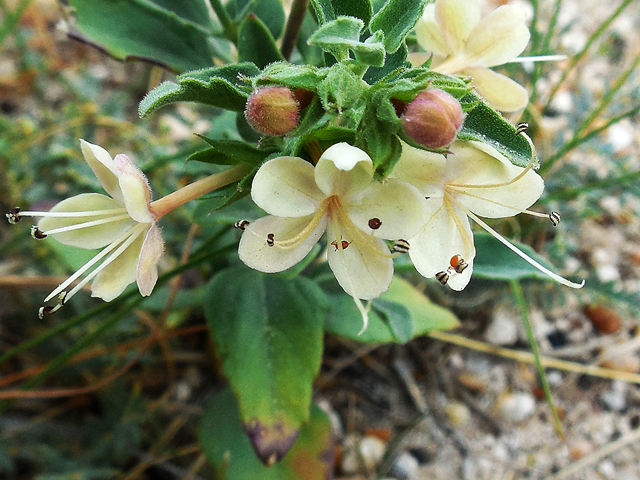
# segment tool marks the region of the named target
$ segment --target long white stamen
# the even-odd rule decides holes
[[[528,263],[542,272],[551,278],[564,285],[573,288],[582,288],[585,283],[585,279],[580,284],[572,282],[564,278],[553,272],[520,250],[481,220],[476,215],[469,211],[466,211],[467,215],[498,240]]]
[[[62,283],[45,298],[44,302],[46,303],[65,289],[73,282],[85,273],[89,269],[103,258],[126,239],[127,237],[131,235],[131,230],[128,230],[110,244],[104,248],[101,252],[96,255],[72,275]]]
[[[88,275],[69,292],[65,298],[65,302],[67,301],[89,282],[99,273],[111,263],[127,249],[142,233],[149,226],[145,224],[139,224],[130,230],[130,236],[97,268]]]
[[[554,55],[546,55],[523,57],[518,57],[506,63],[523,63],[527,62],[550,61],[558,61],[567,59],[568,55],[556,54]]]
[[[131,219],[130,214],[124,214],[111,217],[80,223],[58,228],[53,229],[45,231],[42,231],[43,234],[48,235],[60,233],[86,228],[118,221],[126,219]]]
[[[21,211],[17,214],[21,217],[23,216],[30,217],[57,217],[64,218],[81,217],[98,216],[119,214],[126,212],[126,208],[120,208],[116,209],[110,209],[90,211],[73,211],[67,212],[63,211],[49,212]]]

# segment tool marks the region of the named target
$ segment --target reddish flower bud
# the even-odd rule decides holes
[[[418,143],[426,147],[436,149],[448,146],[454,139],[464,120],[464,114],[459,102],[452,96],[443,90],[435,89],[430,89],[420,92],[407,106],[402,118],[405,133]]]
[[[245,116],[250,126],[258,132],[266,135],[275,136],[283,135],[292,131],[298,126],[299,112],[299,105],[292,91],[286,87],[282,86],[268,86],[255,89],[248,99],[245,112]]]

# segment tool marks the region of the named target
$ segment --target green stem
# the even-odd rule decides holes
[[[309,0],[294,0],[291,8],[282,42],[281,51],[283,58],[288,61],[290,57],[294,47],[297,42],[304,18],[307,11]]]
[[[192,183],[162,198],[151,203],[150,209],[154,216],[156,221],[169,212],[187,203],[215,190],[242,179],[252,168],[246,164],[239,164],[235,166]]]
[[[527,305],[523,293],[521,286],[517,280],[511,280],[510,286],[516,302],[520,310],[532,353],[534,356],[539,378],[543,388],[547,402],[551,410],[553,419],[554,427],[562,439],[564,439],[564,432],[554,404],[544,369],[541,362],[538,346],[532,328],[529,318]]]
[[[628,117],[633,116],[640,112],[640,105],[630,110],[614,117],[598,128],[582,136],[576,135],[559,150],[547,160],[543,166],[539,169],[539,174],[543,175],[551,169],[555,162],[567,153],[581,144],[598,135],[607,129],[612,125]]]
[[[225,37],[232,41],[232,42],[237,43],[237,28],[224,6],[221,2],[221,0],[208,0],[211,6],[219,20],[224,32]]]
[[[582,50],[571,58],[569,65],[565,68],[559,81],[555,84],[550,93],[547,101],[542,110],[546,110],[549,106],[555,95],[577,63],[584,57],[594,42],[601,36],[604,31],[620,14],[633,0],[624,0],[620,6],[598,27],[588,40]]]

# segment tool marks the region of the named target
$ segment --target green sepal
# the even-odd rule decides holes
[[[285,280],[254,271],[242,266],[221,271],[212,278],[208,286],[205,314],[225,374],[238,401],[241,420],[256,452],[264,462],[274,456],[278,461],[285,455],[295,440],[300,428],[309,418],[313,381],[319,370],[322,356],[323,320],[328,308],[328,301],[324,293],[314,282],[302,277]]]
[[[207,163],[221,165],[235,165],[241,163],[245,163],[254,166],[259,166],[266,160],[264,159],[278,150],[272,147],[258,148],[241,141],[225,139],[210,139],[201,135],[197,135],[213,147],[196,152],[190,155],[187,160],[194,160]]]
[[[410,67],[406,60],[408,52],[407,46],[403,46],[391,54],[387,52],[383,67],[370,67],[362,79],[371,86],[388,75],[402,67]]]
[[[357,17],[341,16],[330,22],[323,24],[308,40],[309,44],[317,46],[330,53],[338,60],[345,60],[349,58],[349,50],[353,51],[356,58],[360,63],[381,67],[384,63],[385,52],[383,32],[378,32],[363,42],[359,41],[365,23]]]
[[[369,28],[372,33],[381,29],[384,33],[384,44],[388,53],[393,53],[403,44],[407,35],[413,28],[422,15],[425,5],[431,0],[389,0],[376,14],[371,21]]]
[[[206,408],[197,428],[199,441],[206,458],[215,468],[217,473],[216,478],[231,480],[326,480],[332,477],[333,465],[333,440],[331,434],[331,423],[327,415],[317,405],[311,405],[309,420],[301,426],[297,439],[289,452],[282,461],[268,467],[263,464],[256,458],[239,417],[238,403],[230,389],[225,389],[218,393]]]
[[[359,335],[362,325],[362,317],[352,298],[342,292],[330,293],[332,309],[325,322],[325,331],[367,344],[402,343],[432,331],[453,329],[459,327],[459,322],[453,313],[445,308],[434,304],[423,294],[404,279],[395,275],[389,290],[381,295],[379,300],[374,300],[369,316],[369,324],[367,329]],[[407,320],[406,311],[410,316],[410,325]]]
[[[240,24],[238,32],[238,58],[239,62],[251,62],[260,68],[264,68],[271,63],[284,60],[277,45],[273,36],[265,24],[254,14],[249,14]]]
[[[534,158],[533,168],[538,168],[539,164],[536,154],[532,151],[531,146],[524,136],[518,134],[516,128],[498,112],[483,102],[477,94],[470,92],[461,99],[461,105],[463,102],[474,106],[467,113],[462,129],[458,133],[458,140],[476,140],[490,145],[507,158],[515,165],[525,168],[530,162],[533,155]]]
[[[260,70],[252,63],[241,63],[219,67],[215,67],[186,73],[177,77],[178,83],[164,82],[149,92],[139,104],[139,113],[142,117],[157,110],[162,107],[176,102],[187,101],[211,105],[228,110],[243,111],[250,91],[250,84],[245,79],[259,74]]]
[[[360,102],[366,89],[366,84],[349,68],[349,64],[345,62],[335,64],[327,70],[326,76],[323,80],[317,87],[317,92],[324,108],[328,112],[332,111],[340,115],[351,115],[355,112],[348,111],[351,107]]]
[[[178,73],[210,66],[215,55],[211,41],[211,23],[207,5],[204,0],[195,0],[188,2],[168,2],[155,0],[68,0],[75,16],[74,28],[70,35],[104,50],[115,58],[124,60],[132,58],[146,60],[166,67]],[[150,32],[161,32],[162,34],[150,34]]]

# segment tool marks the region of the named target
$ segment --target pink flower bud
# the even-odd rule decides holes
[[[431,89],[420,92],[407,106],[402,117],[405,134],[425,147],[436,149],[448,146],[454,139],[464,120],[464,114],[459,102],[451,95],[441,89]]]
[[[255,89],[248,99],[245,112],[245,116],[250,126],[258,132],[266,135],[275,136],[283,135],[292,131],[298,126],[299,112],[299,105],[292,91],[286,87],[282,86],[268,86]]]

